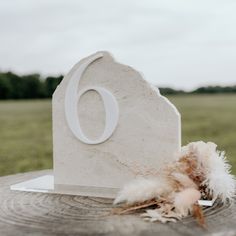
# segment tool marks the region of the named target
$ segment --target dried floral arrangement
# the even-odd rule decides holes
[[[224,152],[217,151],[217,145],[211,142],[207,143],[201,141],[195,142],[183,147],[178,155],[177,161],[159,171],[158,174],[146,176],[135,180],[125,185],[116,198],[113,204],[119,204],[119,207],[114,209],[114,214],[121,214],[142,213],[141,217],[152,222],[159,221],[163,223],[170,222],[175,222],[182,219],[187,216],[193,215],[201,226],[205,226],[205,221],[200,200],[208,200],[213,201],[217,199],[225,203],[232,200],[235,194],[235,180],[234,176],[230,174],[231,167],[227,162]]]

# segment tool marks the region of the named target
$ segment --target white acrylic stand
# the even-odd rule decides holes
[[[13,190],[23,191],[38,192],[42,192],[46,193],[53,192],[54,190],[54,176],[52,175],[44,175],[44,176],[33,179],[16,184],[10,186],[10,189]]]
[[[31,192],[52,193],[74,195],[86,196],[97,197],[111,198],[115,198],[119,190],[118,188],[109,188],[86,186],[82,186],[62,185],[64,186],[58,185],[54,185],[54,176],[52,175],[45,175],[40,177],[26,181],[16,184],[10,186],[11,191],[12,190],[23,191]]]
[[[115,198],[119,190],[119,189],[104,188],[92,187],[79,186],[75,187],[71,186],[70,187],[66,186],[67,187],[63,186],[63,190],[60,190],[60,186],[55,187],[54,182],[54,176],[52,175],[45,175],[40,177],[13,185],[9,186],[11,190],[24,191],[31,192],[52,193],[74,195],[97,197]],[[212,207],[215,201],[216,200],[199,200],[198,203],[199,205],[208,207]]]

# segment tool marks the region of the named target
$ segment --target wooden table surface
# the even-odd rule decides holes
[[[135,215],[121,216],[115,216],[110,214],[112,207],[112,200],[99,198],[40,193],[20,192],[10,190],[10,185],[46,174],[51,173],[51,171],[47,170],[2,177],[0,179],[0,235],[20,236],[25,235],[103,235],[165,235],[169,236],[174,235],[201,235],[230,236],[236,235],[236,215],[235,211],[236,201],[223,206],[224,205],[218,203],[214,207],[206,209],[205,213],[207,221],[207,230],[200,228],[192,217],[188,217],[181,222],[164,224],[158,223],[151,223],[143,221],[140,217]]]

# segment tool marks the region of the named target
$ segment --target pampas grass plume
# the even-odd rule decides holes
[[[199,191],[198,190],[191,188],[189,188],[175,194],[174,202],[175,210],[175,211],[179,213],[183,216],[187,216],[193,205],[194,204],[201,198],[201,195]]]
[[[160,177],[158,178],[152,177],[148,178],[140,178],[133,181],[132,181],[126,185],[124,187],[118,194],[114,202],[114,204],[116,204],[124,202],[131,204],[139,202],[143,202],[150,199],[157,198],[161,196],[171,192],[172,190],[170,184],[167,180],[167,179]]]

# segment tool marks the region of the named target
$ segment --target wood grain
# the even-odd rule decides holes
[[[145,222],[136,215],[126,216],[117,216],[111,215],[112,204],[112,200],[99,198],[74,196],[53,194],[37,193],[10,191],[10,185],[46,174],[51,173],[51,171],[38,171],[29,173],[13,175],[0,178],[0,235],[18,236],[25,235],[118,235],[189,235],[220,235],[225,236],[236,235],[236,201],[223,205],[218,203],[213,207],[204,210],[208,229],[206,230],[200,228],[192,217],[188,217],[182,222],[165,224]]]

